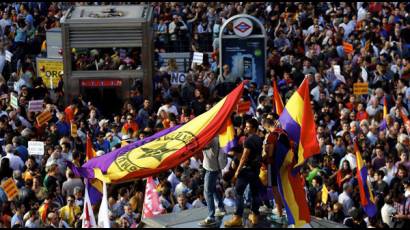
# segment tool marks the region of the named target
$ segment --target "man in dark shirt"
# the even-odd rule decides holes
[[[224,223],[225,227],[235,227],[242,226],[242,218],[244,206],[243,201],[243,195],[246,187],[249,183],[252,196],[252,202],[251,207],[252,213],[249,214],[249,219],[251,224],[256,225],[258,222],[259,208],[260,204],[259,195],[259,186],[261,186],[258,174],[259,175],[262,157],[262,151],[263,141],[256,133],[258,127],[258,123],[255,119],[251,119],[246,122],[245,133],[247,137],[244,143],[244,148],[242,156],[234,177],[232,181],[236,182],[235,188],[238,196],[236,200],[236,211],[232,219]]]

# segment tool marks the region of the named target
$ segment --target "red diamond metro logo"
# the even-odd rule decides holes
[[[243,33],[250,29],[251,27],[251,26],[242,21],[243,22],[240,22],[237,26],[236,24],[235,29],[239,30],[242,34]]]

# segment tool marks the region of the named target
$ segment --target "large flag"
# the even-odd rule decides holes
[[[81,168],[77,168],[75,165],[68,161],[66,162],[68,166],[72,169],[76,176],[87,177],[93,173],[93,168],[104,167],[104,162],[114,157],[115,158],[133,149],[150,142],[158,138],[179,128],[179,126],[174,126],[176,127],[169,128],[161,131],[153,135],[142,140],[137,141],[133,143],[127,144],[126,146],[104,155],[91,159],[84,164]],[[86,185],[89,191],[91,204],[94,205],[98,203],[101,199],[103,194],[103,189],[102,182],[97,179],[91,179],[91,182],[88,182]]]
[[[283,101],[277,87],[276,81],[274,79],[273,81],[273,103],[275,110],[275,112],[280,116],[284,109],[284,107]]]
[[[82,228],[93,228],[97,227],[92,207],[90,200],[88,190],[86,185],[85,189],[84,206],[83,210],[83,214],[81,215],[82,223]],[[87,181],[84,183],[87,184]],[[87,180],[86,178],[85,180]]]
[[[278,189],[281,195],[286,211],[289,225],[295,225],[295,227],[301,227],[310,222],[310,214],[308,206],[306,199],[306,194],[304,189],[304,185],[303,178],[301,177],[299,172],[294,173],[293,170],[295,163],[296,163],[293,150],[290,146],[286,146],[282,141],[278,141],[275,156],[274,170],[278,170],[279,172],[277,178],[278,185]]]
[[[103,183],[103,196],[99,211],[98,218],[98,227],[103,228],[110,228],[109,212],[108,203],[108,199],[106,183],[104,181]]]
[[[223,151],[224,153],[228,153],[232,148],[236,146],[237,140],[235,136],[235,132],[234,127],[230,118],[227,121],[222,128],[222,132],[219,135],[219,139],[220,147]]]
[[[158,215],[163,213],[165,210],[162,206],[161,202],[160,202],[158,194],[156,190],[156,185],[152,177],[148,177],[147,180],[145,193],[143,207],[143,214],[142,218],[150,218]]]
[[[86,161],[90,161],[89,160],[96,157],[96,152],[93,148],[92,141],[90,136],[87,132],[86,143]]]
[[[373,217],[377,214],[377,210],[372,190],[368,180],[367,181],[367,176],[368,174],[367,169],[362,159],[359,149],[356,141],[354,146],[356,154],[357,162],[357,177],[359,186],[360,196],[360,203],[366,213],[369,217]]]
[[[302,165],[306,159],[316,154],[320,153],[320,148],[317,140],[316,127],[310,101],[309,82],[307,78],[305,78],[298,90],[294,93],[287,103],[285,108],[279,118],[282,127],[288,134],[291,140],[295,142],[295,156],[297,160],[295,167]]]
[[[118,183],[125,182],[154,175],[165,171],[178,165],[191,157],[205,146],[213,138],[220,133],[220,129],[230,117],[231,112],[237,104],[242,94],[244,84],[242,82],[240,85],[208,111],[195,118],[189,122],[169,133],[159,137],[150,142],[136,148],[131,144],[105,155],[90,160],[79,169],[73,169],[78,173],[83,176],[91,179],[96,178],[107,183]]]

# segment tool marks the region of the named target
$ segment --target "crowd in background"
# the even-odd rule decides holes
[[[243,13],[256,17],[265,26],[268,38],[268,52],[265,84],[260,89],[252,82],[246,86],[242,99],[252,102],[252,108],[245,114],[233,114],[233,121],[239,144],[227,156],[226,167],[221,167],[216,186],[216,192],[222,195],[225,208],[235,206],[236,197],[232,167],[238,164],[245,139],[245,124],[248,119],[254,118],[260,123],[256,134],[263,138],[267,133],[260,122],[274,111],[272,100],[272,82],[276,81],[281,95],[285,103],[305,78],[309,79],[311,98],[321,152],[308,160],[302,169],[309,208],[312,215],[331,220],[352,227],[381,227],[410,226],[410,191],[409,170],[410,138],[404,123],[410,112],[410,4],[404,2],[352,3],[348,2],[292,3],[188,2],[184,3],[170,2],[150,3],[154,9],[155,52],[212,52],[211,58],[200,65],[193,65],[184,84],[176,86],[170,83],[170,73],[178,69],[174,59],[164,64],[158,60],[154,78],[154,96],[152,101],[142,97],[142,86],[136,83],[121,111],[112,111],[114,116],[104,114],[89,101],[85,101],[81,96],[66,105],[61,101],[63,81],[56,89],[49,90],[36,73],[35,58],[45,55],[45,30],[61,26],[59,21],[69,6],[89,4],[84,2],[78,3],[36,2],[22,3],[1,2],[0,10],[0,95],[14,93],[18,95],[19,109],[11,108],[8,97],[0,97],[0,139],[1,145],[0,180],[13,179],[19,189],[19,196],[11,202],[0,187],[0,226],[5,227],[80,227],[84,198],[84,185],[81,178],[76,178],[64,162],[68,160],[79,166],[85,161],[86,133],[91,134],[97,155],[105,154],[121,146],[123,140],[144,138],[166,128],[187,122],[209,109],[232,89],[242,79],[224,80],[230,78],[229,66],[218,66],[218,35],[222,25],[229,17]],[[205,206],[203,155],[202,151],[176,168],[156,176],[161,203],[168,213]],[[145,179],[128,183],[108,186],[111,226],[134,227],[140,223],[145,186]],[[368,179],[374,192],[378,212],[376,217],[368,219],[360,204],[360,195],[355,168],[357,164],[352,142],[356,139],[359,143],[361,152],[369,173]],[[44,109],[52,113],[52,119],[46,124],[38,127],[35,118],[38,113],[28,112],[28,101],[44,98]],[[29,140],[44,141],[46,154],[39,157],[28,153],[27,145]],[[112,50],[100,57],[103,69],[117,68],[122,64],[112,59]],[[353,84],[357,82],[369,82],[368,95],[353,95]],[[329,189],[329,201],[324,205],[320,197],[323,184]],[[264,200],[261,212],[274,208],[266,197],[260,197]],[[78,125],[77,137],[71,136],[71,122]],[[138,64],[124,62],[123,65],[138,69]],[[6,50],[13,54],[11,61],[6,61]],[[353,45],[350,51],[345,49],[344,42]],[[245,196],[245,206],[249,206],[250,198]],[[384,105],[388,108],[387,115],[383,115]],[[335,72],[335,65],[340,66],[340,73]],[[41,211],[48,206],[46,214]],[[223,33],[232,33],[230,28]]]

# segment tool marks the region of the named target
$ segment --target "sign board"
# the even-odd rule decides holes
[[[257,83],[258,87],[262,87],[264,82],[265,70],[265,51],[263,50],[264,42],[265,44],[264,38],[255,38],[249,37],[244,40],[227,38],[223,39],[222,44],[222,66],[226,64],[229,66],[230,71],[236,78],[240,78],[244,80],[249,80],[253,82]]]
[[[31,100],[33,101],[29,101],[28,111],[31,112],[41,112],[43,109],[43,102],[45,101],[41,100]]]
[[[10,51],[6,50],[5,53],[5,57],[6,61],[11,62],[11,60],[13,55]]]
[[[47,88],[52,89],[56,88],[58,86],[59,78],[59,73],[64,70],[63,69],[63,59],[38,58],[36,59],[37,65],[37,76],[42,77],[43,81]]]
[[[365,83],[354,83],[353,86],[353,91],[354,95],[361,95],[368,94],[368,84],[367,82]]]
[[[71,123],[71,136],[73,137],[77,137],[77,125],[75,123]]]
[[[18,196],[19,191],[17,187],[15,182],[14,182],[12,178],[10,178],[6,180],[1,187],[3,187],[2,188],[6,194],[9,201],[13,200],[16,196]]]
[[[81,87],[93,88],[96,87],[118,87],[122,86],[122,80],[110,80],[104,79],[106,80],[80,80],[80,83]]]
[[[219,66],[228,66],[231,74],[234,79],[248,80],[257,84],[258,88],[261,88],[267,80],[266,77],[266,59],[267,55],[266,51],[267,43],[267,37],[266,30],[260,20],[248,14],[238,14],[226,20],[221,27],[219,35],[219,45],[220,49],[219,54]],[[229,24],[233,25],[234,34],[223,34]]]
[[[202,64],[203,62],[203,53],[199,52],[194,52],[193,59],[192,63]]]
[[[46,111],[40,114],[36,117],[36,120],[39,126],[41,126],[47,122],[52,119],[52,114],[48,111]]]
[[[17,109],[19,108],[18,105],[18,100],[16,95],[12,93],[11,92],[10,99],[10,104],[13,108]]]
[[[247,113],[249,111],[251,104],[251,102],[249,101],[240,101],[242,102],[238,102],[237,108],[236,112],[239,114]]]
[[[252,32],[253,28],[253,23],[248,18],[242,17],[235,20],[234,19],[233,25],[233,29],[235,34],[240,37],[245,37],[249,36]]]
[[[44,155],[44,142],[38,141],[29,141],[28,144],[28,151],[30,155]]]
[[[184,73],[172,72],[171,75],[171,84],[174,85],[180,85],[185,83],[186,79],[186,74]]]

